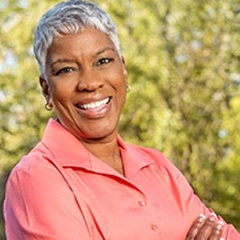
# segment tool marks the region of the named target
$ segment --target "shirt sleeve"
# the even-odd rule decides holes
[[[192,211],[193,212],[195,211],[192,209],[202,209],[202,211],[201,213],[205,214],[207,216],[214,211],[206,206],[199,198],[199,197],[195,195],[191,187],[187,182],[185,178],[180,174],[181,175],[178,176],[179,186],[184,188],[185,189],[184,193],[188,192],[187,189],[189,189],[189,195],[185,195],[190,197],[188,199],[187,211],[189,214],[190,216]],[[222,237],[226,240],[240,240],[240,235],[237,231],[233,226],[232,224],[227,224],[221,216],[217,215],[218,219],[224,222],[225,224],[223,231]],[[182,177],[182,181],[181,179]],[[185,184],[185,188],[184,186]]]
[[[212,212],[213,212],[213,210],[208,208],[200,199],[194,192],[192,188],[183,175],[170,161],[163,156],[162,156],[164,160],[164,164],[169,175],[169,176],[173,177],[172,182],[174,182],[175,188],[174,195],[178,200],[179,206],[186,215],[190,221],[190,225],[191,225],[201,213],[207,216]],[[218,219],[223,221],[225,224],[223,231],[222,237],[226,240],[240,240],[240,235],[237,230],[236,230],[232,224],[227,224],[221,216],[218,216]]]
[[[79,239],[90,240],[89,232],[87,228],[80,208],[76,202],[73,193],[59,173],[53,168],[46,168],[41,166],[33,169],[30,167],[22,169],[14,170],[8,181],[6,189],[6,195],[4,205],[4,211],[6,235],[8,240],[24,239],[25,240],[74,240]]]

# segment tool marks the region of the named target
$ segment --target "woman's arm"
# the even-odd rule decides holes
[[[4,206],[4,214],[5,218],[7,239],[10,240],[22,239],[27,240],[38,240],[42,239],[55,240],[72,240],[81,239],[88,240],[90,237],[83,217],[80,209],[75,200],[73,193],[61,176],[54,168],[46,168],[41,166],[37,167],[24,168],[16,170],[11,174],[7,184],[5,201]]]

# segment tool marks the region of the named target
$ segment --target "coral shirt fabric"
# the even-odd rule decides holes
[[[178,170],[158,151],[127,144],[118,136],[118,140],[123,161],[125,176],[121,175],[87,151],[81,143],[55,120],[51,119],[48,124],[42,141],[26,156],[20,162],[13,170],[8,180],[4,208],[7,240],[116,240],[158,240],[162,239],[171,240],[184,240],[187,232],[195,219],[202,213],[208,215],[210,211],[203,204],[194,194],[192,189]],[[240,236],[231,225],[225,225],[224,234],[225,239],[238,240]]]

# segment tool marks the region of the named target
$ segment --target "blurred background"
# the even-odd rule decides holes
[[[182,171],[196,192],[207,205],[234,225],[240,231],[240,113],[240,0],[234,0],[195,0],[125,0],[119,1],[111,0],[95,1],[110,13],[118,26],[122,52],[126,61],[132,90],[128,95],[127,101],[121,120],[120,132],[123,138],[129,142],[159,149]],[[0,127],[0,198],[3,203],[5,185],[8,174],[16,163],[40,140],[48,118],[55,117],[44,109],[45,102],[42,96],[38,82],[38,68],[32,52],[33,31],[41,15],[58,1],[50,0],[2,0],[0,4]],[[5,240],[4,225],[1,207],[0,228],[0,239]]]

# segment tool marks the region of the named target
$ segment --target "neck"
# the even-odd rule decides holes
[[[102,141],[92,141],[90,142],[82,141],[82,143],[91,153],[117,171],[123,175],[124,174],[121,156],[120,150],[118,145],[117,138],[114,138],[113,140],[105,142],[106,141],[100,142]]]

